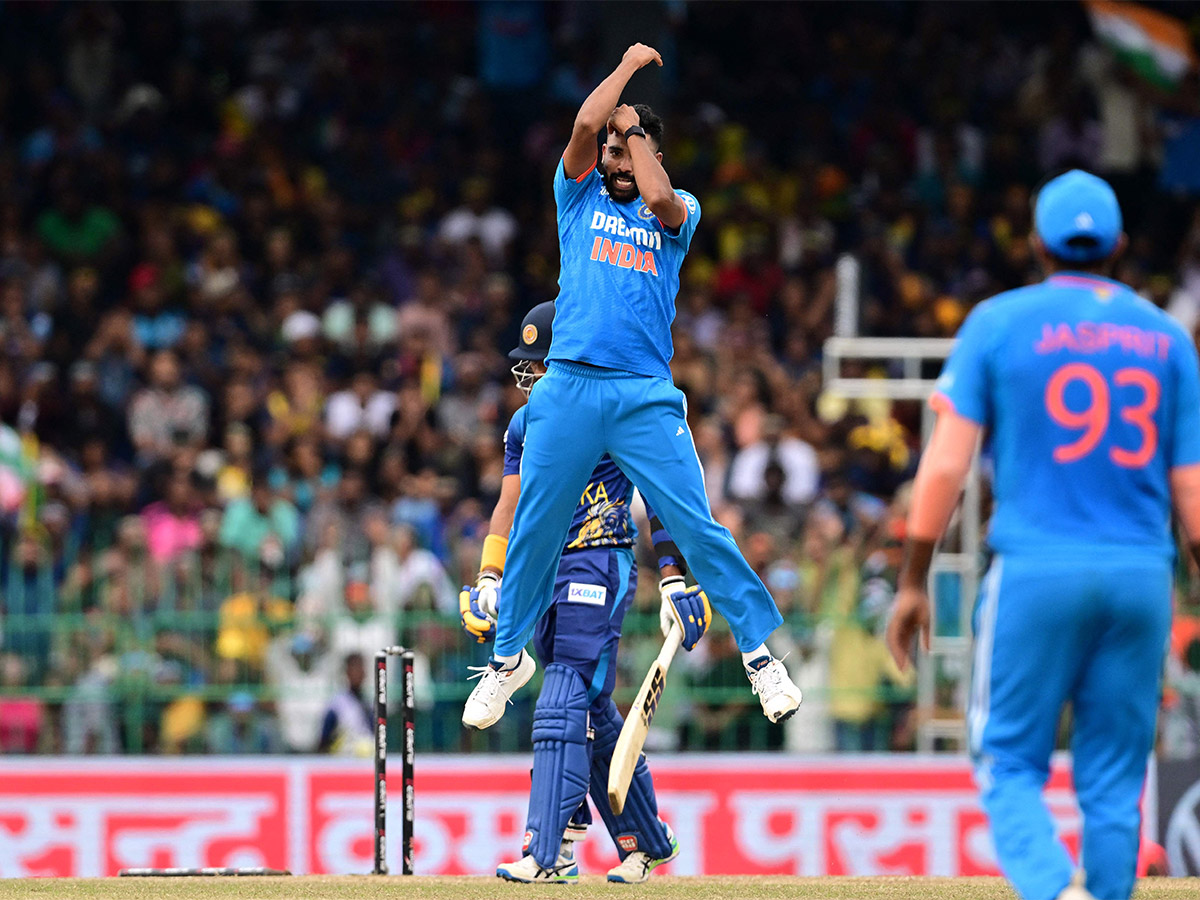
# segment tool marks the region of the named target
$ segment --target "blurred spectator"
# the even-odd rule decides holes
[[[317,500],[337,484],[341,474],[336,465],[325,461],[322,457],[319,441],[312,437],[299,437],[288,442],[283,459],[270,473],[270,486],[283,497],[292,503],[302,515],[307,514]]]
[[[43,730],[46,712],[41,701],[35,697],[20,696],[20,692],[26,687],[27,677],[24,664],[20,657],[6,654],[0,657],[0,687],[5,692],[0,698],[0,754],[27,754],[36,752],[43,737]]]
[[[385,436],[389,428],[396,401],[394,394],[378,389],[374,373],[365,370],[355,373],[348,389],[336,392],[327,401],[325,418],[327,431],[330,437],[339,441],[344,440],[357,430],[364,429],[377,438]]]
[[[198,446],[208,433],[209,401],[200,389],[184,384],[178,358],[172,351],[160,350],[150,358],[149,385],[134,396],[129,411],[129,432],[140,459],[148,463],[171,455],[180,448]]]
[[[817,493],[819,470],[817,455],[811,446],[798,437],[785,435],[783,420],[777,416],[769,416],[763,423],[760,437],[737,452],[730,465],[729,485],[730,495],[739,500],[762,500],[768,490],[765,475],[769,467],[776,466],[783,475],[783,482],[779,489],[782,499],[790,504],[803,506],[813,501]]]
[[[393,306],[383,301],[378,292],[380,285],[376,278],[369,282],[361,283],[353,289],[349,298],[336,300],[326,309],[322,318],[322,329],[325,337],[344,352],[349,353],[365,349],[372,352],[394,342],[397,334],[396,311]]]
[[[411,530],[413,541],[428,549],[441,560],[447,556],[445,541],[445,522],[441,502],[448,486],[432,467],[426,467],[406,480],[404,493],[394,504],[391,511],[392,523],[408,526]]]
[[[1103,148],[1103,133],[1100,123],[1090,115],[1090,102],[1088,97],[1080,92],[1062,98],[1058,112],[1043,125],[1039,137],[1039,162],[1043,171],[1049,172],[1069,168],[1081,168],[1091,171],[1098,169]]]
[[[155,561],[161,563],[169,562],[183,552],[197,548],[201,542],[201,534],[198,505],[195,498],[191,475],[176,472],[168,479],[164,499],[148,505],[142,513],[148,548]]]
[[[120,235],[120,221],[113,211],[103,206],[87,202],[79,186],[64,182],[58,187],[54,206],[42,213],[37,222],[37,233],[48,249],[63,265],[71,267],[82,265],[105,267],[115,256]]]
[[[402,305],[397,317],[397,331],[406,346],[406,354],[412,361],[409,365],[440,365],[454,350],[448,315],[454,298],[448,297],[442,278],[435,269],[428,268],[419,273],[416,281],[415,294]]]
[[[351,653],[360,653],[363,659],[372,659],[375,652],[382,648],[395,645],[397,640],[396,617],[382,614],[378,611],[367,580],[368,570],[366,564],[350,567],[346,580],[342,607],[329,623],[331,648],[335,655],[341,656]]]
[[[274,718],[260,710],[254,698],[245,691],[232,694],[222,710],[208,718],[205,732],[205,751],[210,754],[229,755],[264,754],[276,754],[283,751],[283,745]]]
[[[80,448],[89,440],[99,440],[102,446],[120,458],[128,458],[129,450],[127,433],[122,415],[100,395],[99,373],[95,364],[87,360],[79,360],[72,365],[69,372],[69,385],[66,399],[71,414],[65,416],[57,436],[60,446]]]
[[[371,581],[378,593],[380,608],[387,612],[420,609],[450,613],[457,610],[458,587],[452,583],[442,564],[432,552],[417,545],[415,531],[410,527],[401,525],[393,528],[391,543],[377,543],[371,559]]]
[[[272,567],[263,565],[257,575],[252,589],[233,594],[221,606],[218,612],[218,630],[214,652],[218,657],[238,664],[243,677],[254,678],[262,673],[268,644],[272,633],[291,619],[291,606],[283,599],[272,595]]]
[[[133,269],[128,283],[133,296],[132,303],[135,310],[134,327],[137,338],[141,345],[149,351],[173,348],[182,339],[186,323],[184,316],[176,310],[166,308],[166,298],[161,274],[157,266],[151,263],[141,263]]]
[[[367,563],[371,552],[371,544],[368,534],[368,522],[372,519],[386,520],[386,513],[382,504],[368,496],[369,485],[365,475],[360,469],[352,468],[343,473],[334,491],[324,496],[314,504],[308,516],[306,526],[306,543],[313,549],[331,527],[338,532],[341,560],[346,565]]]
[[[345,686],[332,699],[323,716],[320,736],[317,747],[317,752],[356,756],[366,756],[370,754],[374,741],[373,716],[364,695],[366,666],[363,655],[353,651],[344,657]]]
[[[274,688],[283,740],[289,751],[300,753],[315,752],[319,742],[325,710],[335,691],[338,661],[324,649],[311,632],[302,631],[291,634],[283,634],[273,639],[267,651],[265,672],[267,683]]]
[[[112,655],[102,654],[96,647],[77,680],[72,686],[63,710],[63,718],[65,737],[63,749],[67,754],[112,754],[118,752],[119,744],[114,699],[114,683],[119,670],[117,661]]]
[[[462,245],[474,239],[479,241],[490,262],[494,265],[504,263],[510,245],[517,233],[516,220],[510,212],[490,203],[490,187],[488,181],[482,178],[470,178],[461,183],[462,205],[450,211],[442,220],[438,229],[438,238],[449,245]]]
[[[299,516],[293,504],[275,494],[270,485],[266,473],[258,472],[253,478],[249,496],[232,500],[226,508],[221,525],[220,538],[222,546],[238,552],[248,562],[261,562],[276,568],[282,566],[296,551],[300,537]]]
[[[912,685],[915,675],[912,668],[902,673],[896,666],[882,639],[895,589],[901,558],[901,543],[893,540],[865,561],[860,590],[853,609],[842,607],[832,610],[836,620],[830,652],[830,712],[834,727],[835,746],[838,751],[883,751],[891,749],[891,722],[879,690],[888,682],[905,687]]]

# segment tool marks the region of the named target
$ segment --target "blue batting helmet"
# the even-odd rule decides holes
[[[515,360],[524,360],[540,362],[544,361],[551,345],[552,325],[555,313],[555,305],[552,300],[537,305],[527,313],[522,322],[519,345],[508,354],[509,358]]]

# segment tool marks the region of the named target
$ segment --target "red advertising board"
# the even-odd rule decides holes
[[[132,759],[76,758],[6,760],[0,768],[0,877],[39,875],[109,876],[125,866],[265,866],[305,873],[364,873],[372,867],[370,760],[291,758]],[[749,754],[657,756],[653,761],[661,812],[677,833],[683,851],[669,870],[675,874],[920,875],[995,874],[994,854],[966,760],[953,757],[885,756],[815,757]],[[420,874],[487,874],[520,851],[527,802],[529,758],[418,757],[416,772],[415,866]],[[1046,793],[1056,821],[1073,850],[1077,843],[1078,817],[1065,766],[1058,764]],[[581,849],[582,870],[598,873],[615,863],[615,851],[598,818]],[[398,804],[390,810],[389,857],[397,869],[400,833]]]

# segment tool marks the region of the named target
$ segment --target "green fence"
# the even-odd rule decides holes
[[[64,752],[169,753],[302,751],[330,693],[344,688],[343,660],[348,651],[398,642],[417,650],[417,747],[423,751],[526,750],[539,680],[518,694],[501,723],[484,733],[469,732],[460,725],[461,706],[471,688],[468,667],[485,663],[488,649],[469,640],[452,611],[434,609],[433,591],[417,592],[402,609],[375,602],[339,598],[323,612],[293,601],[306,590],[286,575],[242,566],[239,560],[219,554],[191,556],[163,567],[103,554],[58,571],[48,562],[21,561],[15,554],[4,578],[0,668],[0,739],[6,752]],[[829,743],[883,749],[905,742],[903,724],[912,692],[888,671],[876,620],[865,618],[858,605],[858,579],[842,579],[843,605],[805,601],[800,595],[777,597],[788,619],[773,644],[807,694],[803,728],[823,729]],[[765,720],[744,676],[740,656],[720,618],[698,650],[678,655],[657,718],[652,743],[665,748],[689,750],[773,749],[789,745],[795,736]],[[613,697],[624,710],[661,643],[655,586],[647,577],[624,627]]]

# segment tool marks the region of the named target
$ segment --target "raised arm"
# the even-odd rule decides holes
[[[619,101],[622,90],[636,71],[653,61],[661,67],[663,63],[659,52],[641,43],[637,43],[628,48],[616,69],[596,87],[584,102],[576,116],[571,137],[563,157],[564,173],[568,178],[578,178],[591,168],[596,158],[596,135],[604,129]]]
[[[661,154],[651,147],[645,135],[630,136],[626,143],[635,181],[642,200],[664,226],[675,232],[685,222],[687,212],[683,199],[675,192],[661,163]],[[614,110],[607,123],[608,133],[618,133],[623,136],[628,129],[640,123],[640,118],[633,106],[623,105]]]

